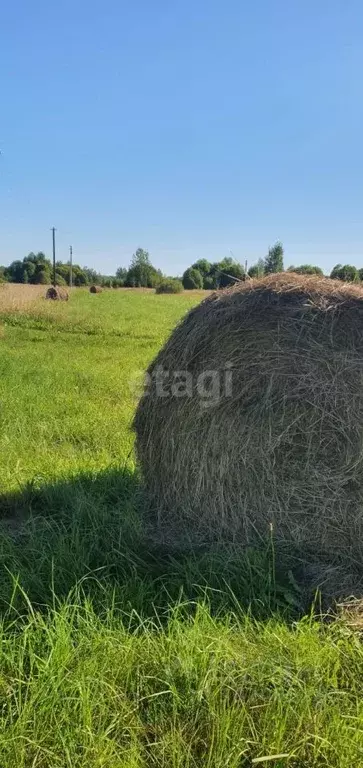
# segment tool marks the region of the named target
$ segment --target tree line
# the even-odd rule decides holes
[[[93,269],[76,264],[72,265],[73,285],[77,286],[98,285],[105,287],[139,287],[154,288],[159,292],[178,292],[183,289],[202,289],[211,290],[224,288],[246,278],[258,278],[268,274],[284,271],[284,250],[281,242],[277,242],[274,246],[270,247],[265,258],[261,258],[249,268],[246,275],[244,266],[230,256],[218,262],[211,262],[206,259],[199,259],[186,269],[181,277],[167,277],[152,264],[148,251],[139,247],[133,255],[129,267],[119,267],[114,276],[104,275]],[[9,266],[0,266],[0,281],[35,284],[51,284],[53,275],[52,265],[43,252],[32,253],[20,260],[13,261]],[[330,274],[331,278],[351,282],[359,282],[363,280],[363,268],[359,269],[354,266],[337,264]],[[70,285],[71,267],[69,262],[56,261],[56,285]],[[290,265],[286,271],[309,275],[314,274],[324,276],[321,267],[308,264],[297,266]]]
[[[15,283],[32,284],[39,284],[50,285],[53,279],[53,267],[51,261],[47,258],[43,252],[34,253],[32,252],[22,260],[15,260],[8,266],[0,266],[0,281],[6,281]],[[73,285],[80,287],[92,284],[109,284],[114,278],[102,275],[90,268],[86,267],[82,267],[77,264],[73,264],[72,269],[73,281]],[[65,263],[57,260],[55,277],[57,285],[62,286],[70,285],[71,266],[69,262]]]
[[[185,289],[195,288],[214,289],[224,288],[234,283],[239,280],[245,280],[247,277],[252,278],[258,278],[268,274],[280,272],[284,271],[284,250],[281,242],[277,242],[274,246],[270,247],[265,258],[261,258],[249,268],[247,274],[242,264],[230,257],[226,258],[220,262],[212,263],[205,259],[201,259],[192,264],[184,273],[182,278],[182,282]],[[290,266],[287,271],[293,271],[302,274],[323,274],[322,270],[318,267],[310,265],[302,265],[298,267]]]
[[[261,258],[249,268],[246,275],[244,266],[231,258],[227,258],[217,263],[210,263],[205,259],[201,259],[192,264],[184,273],[182,278],[183,288],[188,289],[194,288],[214,289],[223,288],[234,283],[238,280],[244,280],[248,278],[259,278],[269,274],[285,271],[284,261],[284,250],[281,242],[277,242],[274,246],[270,247],[265,258]],[[348,264],[344,265],[337,264],[333,269],[328,277],[347,282],[358,282],[363,281],[363,269]],[[290,265],[286,271],[303,275],[311,275],[324,276],[323,270],[318,266],[310,264],[303,264],[298,266]]]
[[[93,284],[108,287],[156,287],[163,279],[162,272],[152,266],[148,252],[139,248],[133,256],[129,268],[120,267],[113,276],[104,275],[86,266],[82,267],[77,264],[64,263],[60,261],[56,261],[55,280],[56,284],[60,286],[70,285],[72,268],[72,285],[79,287]],[[53,265],[43,252],[31,252],[21,260],[15,260],[8,266],[0,266],[0,282],[6,282],[29,284],[39,284],[50,285],[53,280]]]

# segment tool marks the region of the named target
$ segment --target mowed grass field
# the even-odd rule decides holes
[[[170,297],[142,291],[107,291],[94,296],[83,290],[73,290],[69,303],[49,303],[26,287],[27,300],[0,288],[0,633],[0,768],[247,768],[256,765],[293,768],[363,766],[363,649],[359,621],[349,621],[344,614],[330,618],[318,616],[319,601],[305,616],[300,590],[291,573],[280,566],[272,541],[268,552],[207,552],[176,556],[159,550],[147,540],[142,522],[143,493],[133,452],[131,424],[141,375],[176,323],[203,295],[192,292]]]
[[[68,303],[53,303],[40,298],[23,311],[13,311],[17,300],[21,302],[21,288],[28,299],[33,286],[5,286],[4,299],[8,298],[8,288],[12,289],[14,305],[6,300],[2,311],[0,287],[0,326],[1,342],[0,375],[1,431],[0,439],[1,491],[18,488],[28,481],[44,483],[48,479],[66,477],[86,471],[98,471],[111,467],[132,466],[129,461],[132,444],[130,425],[142,373],[181,315],[200,299],[197,295],[172,297],[156,296],[153,292],[135,291],[105,292],[94,297],[87,291],[74,291]]]

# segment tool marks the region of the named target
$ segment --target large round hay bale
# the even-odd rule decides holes
[[[211,295],[186,316],[149,368],[147,388],[139,404],[135,419],[137,451],[151,504],[161,531],[169,540],[203,543],[220,537],[242,543],[271,538],[322,554],[357,557],[363,548],[363,289],[342,282],[284,273],[245,283]]]
[[[50,287],[49,287],[46,294],[46,298],[48,299],[55,300],[68,301],[69,297],[67,290],[64,287],[60,286],[52,286]]]
[[[90,288],[90,293],[95,294],[101,293],[102,291],[102,290],[101,286],[97,285],[92,285]]]

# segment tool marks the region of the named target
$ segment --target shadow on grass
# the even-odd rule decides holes
[[[176,555],[157,547],[149,541],[142,523],[143,495],[137,475],[129,471],[112,470],[93,475],[85,474],[69,480],[39,487],[29,485],[18,493],[0,497],[1,528],[0,533],[0,608],[3,613],[10,605],[21,611],[28,600],[37,607],[52,605],[67,597],[75,587],[92,600],[100,614],[111,607],[129,616],[157,619],[162,622],[175,604],[206,600],[214,614],[249,610],[255,618],[266,618],[277,612],[291,619],[300,615],[307,606],[294,576],[294,570],[289,559],[278,557],[272,545],[264,551],[257,550],[217,549]]]

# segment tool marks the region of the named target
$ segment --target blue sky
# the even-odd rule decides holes
[[[168,273],[179,273],[197,258],[220,259],[232,252],[238,260],[256,261],[277,238],[284,242],[287,263],[314,262],[328,270],[337,262],[351,262],[363,267],[363,163],[362,140],[363,112],[363,7],[359,0],[253,0],[208,0],[139,0],[135,3],[112,0],[64,0],[60,3],[21,1],[2,4],[0,39],[0,264],[25,256],[30,250],[51,250],[50,226],[57,226],[57,256],[66,261],[68,245],[72,242],[76,260],[109,274],[128,261],[138,245],[148,249],[156,266]]]

